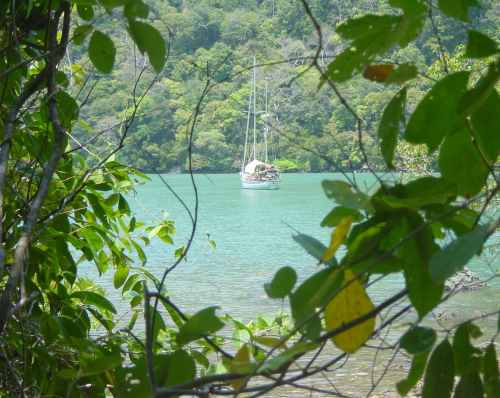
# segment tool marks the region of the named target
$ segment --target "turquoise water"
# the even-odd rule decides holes
[[[338,179],[342,177],[334,174],[283,174],[281,189],[277,191],[263,191],[241,190],[239,186],[239,176],[235,174],[219,174],[214,175],[196,175],[195,179],[199,192],[199,218],[196,237],[186,260],[167,279],[167,288],[172,298],[182,307],[191,312],[209,305],[219,304],[221,311],[245,319],[251,319],[257,314],[269,314],[281,309],[282,303],[268,299],[263,291],[263,284],[270,281],[276,270],[285,265],[294,267],[302,279],[318,270],[317,262],[292,240],[293,229],[316,237],[326,244],[329,240],[329,230],[320,227],[320,222],[334,204],[324,196],[320,183],[325,179]],[[139,219],[154,221],[162,217],[163,211],[176,222],[177,233],[174,247],[167,246],[156,240],[145,250],[148,257],[148,268],[159,277],[165,268],[173,263],[175,248],[185,244],[191,230],[191,224],[185,211],[177,200],[156,176],[152,176],[151,181],[140,187],[130,202]],[[464,314],[470,309],[494,310],[500,301],[498,285],[474,293],[459,296],[450,304]],[[188,175],[168,174],[163,177],[192,209],[194,202],[193,189]],[[402,287],[402,280],[397,276],[389,276],[370,289],[370,294],[376,303]],[[487,262],[476,261],[470,266],[484,277],[489,276],[498,265],[495,258],[489,258]],[[356,174],[357,183],[366,190],[373,189],[374,179],[370,174]],[[216,249],[211,248],[207,234],[217,243]]]

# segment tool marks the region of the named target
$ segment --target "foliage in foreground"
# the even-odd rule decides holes
[[[320,85],[342,98],[336,84],[360,74],[383,85],[394,84],[401,88],[386,107],[379,124],[381,150],[388,167],[392,167],[398,140],[410,146],[425,145],[430,152],[438,152],[439,175],[401,183],[382,181],[374,194],[363,193],[351,179],[323,182],[324,193],[336,203],[321,225],[332,228],[331,241],[327,246],[309,236],[298,234],[293,238],[321,263],[321,269],[299,284],[293,267],[282,268],[264,288],[270,298],[290,302],[291,324],[284,316],[272,321],[261,319],[246,325],[228,316],[220,317],[214,305],[189,316],[165,295],[164,281],[182,261],[192,242],[176,251],[177,259],[160,280],[147,271],[143,246],[156,237],[171,245],[174,226],[168,219],[149,227],[134,218],[125,196],[143,175],[112,160],[124,143],[134,116],[146,95],[132,90],[129,109],[117,131],[115,147],[105,156],[88,162],[76,152],[86,149],[70,135],[85,101],[60,67],[69,39],[85,45],[94,68],[103,73],[112,72],[116,54],[114,42],[92,22],[95,10],[120,12],[132,40],[158,73],[164,65],[167,48],[159,32],[147,22],[149,7],[139,0],[105,0],[3,2],[0,58],[1,88],[0,206],[1,340],[0,388],[10,396],[95,397],[137,397],[253,393],[259,395],[282,385],[291,385],[325,371],[378,340],[381,331],[414,309],[417,316],[392,349],[403,349],[413,358],[410,373],[395,388],[404,396],[423,378],[423,397],[499,397],[500,383],[494,333],[485,347],[472,343],[483,333],[473,319],[440,333],[421,322],[448,296],[443,284],[483,248],[486,241],[498,228],[500,220],[484,217],[499,188],[495,167],[500,149],[500,98],[496,87],[500,76],[499,44],[481,33],[469,29],[466,54],[472,64],[480,59],[489,66],[474,73],[459,70],[433,82],[414,110],[407,111],[407,91],[419,71],[411,64],[378,63],[380,56],[415,41],[430,17],[428,2],[413,0],[389,0],[393,11],[385,15],[366,15],[346,21],[336,29],[347,45],[323,72],[316,58],[312,64],[321,76]],[[82,276],[91,262],[103,273],[112,273],[114,285],[130,302],[133,314],[127,325],[120,324],[116,309],[101,290]],[[365,287],[392,273],[402,275],[405,287],[374,304]],[[435,4],[446,16],[468,23],[468,12],[477,2],[440,0]],[[358,144],[363,154],[364,122],[345,102],[346,109],[358,121]],[[233,328],[238,351],[219,334],[225,326]],[[197,109],[186,138],[190,155],[196,123]],[[72,15],[90,22],[70,31]],[[321,38],[321,29],[305,1],[304,8]],[[330,341],[336,348],[337,356],[320,355]],[[144,318],[144,334],[136,333],[138,316]],[[309,357],[306,367],[297,367],[300,359]],[[192,212],[194,235],[197,209]],[[103,325],[99,335],[94,334],[97,324]],[[340,247],[346,248],[342,257],[337,254]],[[480,212],[471,208],[478,201]]]

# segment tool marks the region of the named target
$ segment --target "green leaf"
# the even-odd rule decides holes
[[[100,71],[104,73],[110,73],[112,70],[115,61],[116,51],[113,41],[105,34],[99,31],[94,31],[90,40],[88,54],[89,52],[89,57],[93,65]]]
[[[397,68],[390,74],[385,82],[387,84],[401,84],[418,76],[418,70],[416,66],[412,64],[408,63],[404,63],[397,66]]]
[[[74,44],[79,45],[81,45],[89,34],[93,31],[93,27],[94,26],[86,24],[88,25],[81,25],[76,28],[75,29],[73,33],[73,40]]]
[[[167,373],[166,386],[172,386],[185,383],[190,381],[194,379],[196,375],[196,364],[194,359],[186,351],[182,350],[176,350],[173,354],[169,355],[168,360],[168,369]]]
[[[401,396],[405,396],[418,382],[421,378],[424,373],[425,368],[429,354],[429,352],[422,352],[422,353],[415,355],[412,360],[411,367],[408,374],[407,378],[400,381],[396,385],[398,392]]]
[[[467,91],[465,95],[461,99],[459,105],[459,111],[463,117],[469,116],[475,113],[479,109],[480,109],[494,91],[497,83],[500,79],[500,58],[495,62],[490,64],[488,67],[487,73],[480,78],[473,88]]]
[[[73,97],[64,91],[58,91],[55,95],[58,113],[60,121],[62,125],[65,129],[70,130],[72,123],[78,119],[79,111],[79,107]]]
[[[416,326],[405,333],[402,337],[400,342],[400,346],[412,355],[430,351],[434,344],[436,340],[437,336],[434,330],[426,327]]]
[[[435,204],[446,204],[455,198],[457,193],[455,185],[441,178],[433,177],[422,177],[412,181],[405,185],[397,185],[393,190],[386,194],[381,192],[372,198],[373,203],[381,203],[393,209],[409,208],[419,210],[423,207]]]
[[[489,171],[477,148],[473,144],[471,137],[468,130],[464,128],[458,132],[446,138],[440,150],[439,157],[439,165],[443,178],[457,185],[458,193],[464,197],[469,198],[479,193],[486,182]]]
[[[90,21],[94,16],[94,12],[92,6],[88,5],[78,5],[77,8],[78,14],[83,20]]]
[[[323,180],[322,185],[323,189],[327,197],[334,200],[338,204],[348,208],[366,210],[371,211],[372,209],[367,195],[356,190],[348,182],[336,180],[337,181]]]
[[[410,301],[416,309],[421,319],[439,303],[444,290],[444,283],[435,282],[432,278],[429,272],[428,265],[429,260],[433,253],[439,249],[434,240],[432,229],[424,223],[424,221],[418,214],[412,214],[402,220],[406,225],[402,231],[407,231],[401,236],[404,237],[411,233],[411,237],[403,240],[396,254],[404,262],[404,275],[409,294]]]
[[[142,54],[147,53],[150,63],[158,74],[161,71],[165,63],[166,49],[165,43],[161,35],[157,29],[146,23],[134,20],[129,22],[129,30],[132,37]]]
[[[454,398],[484,398],[484,391],[481,379],[478,373],[474,372],[462,376],[460,380],[455,389]]]
[[[301,325],[311,317],[311,325],[303,325],[302,333],[310,336],[310,333],[317,332],[317,320],[313,316],[318,308],[325,307],[331,300],[340,288],[343,278],[343,274],[331,267],[318,272],[307,279],[290,295],[290,303],[292,315],[297,326]]]
[[[147,18],[149,13],[149,6],[141,0],[135,0],[129,1],[125,4],[124,10],[124,14],[127,18],[131,19],[138,18]]]
[[[122,363],[122,359],[120,351],[118,348],[113,347],[112,349],[108,350],[101,349],[93,350],[87,353],[83,352],[80,356],[80,364],[81,368],[80,372],[80,376],[90,376],[100,374],[112,369],[119,367]]]
[[[430,261],[429,267],[433,280],[441,283],[462,269],[469,262],[471,258],[479,252],[488,236],[488,226],[479,225],[474,230],[459,237],[444,248],[433,255]]]
[[[323,219],[321,223],[321,227],[334,227],[338,225],[340,221],[347,217],[351,217],[354,222],[361,221],[363,218],[362,214],[357,210],[342,206],[337,206]]]
[[[307,253],[318,260],[318,261],[322,261],[323,254],[327,249],[325,245],[316,239],[307,235],[303,234],[297,234],[292,236],[293,240],[306,250]]]
[[[351,44],[328,65],[326,74],[331,80],[339,82],[345,81],[361,70],[378,56],[383,54],[397,45],[404,47],[417,37],[424,25],[427,7],[424,1],[409,1],[392,0],[390,5],[403,9],[403,15],[375,15],[371,14],[356,18],[352,18],[339,26],[336,30],[339,35],[345,39],[352,40]]]
[[[498,398],[500,395],[500,377],[499,366],[496,353],[495,344],[491,342],[486,349],[483,359],[483,371],[484,387],[486,394],[486,398]]]
[[[378,130],[378,135],[381,140],[381,149],[385,162],[389,168],[393,168],[394,153],[396,146],[401,124],[404,122],[404,115],[406,100],[407,89],[405,87],[396,94],[385,108]]]
[[[500,108],[500,96],[496,90],[493,90],[486,100],[471,116],[471,123],[474,131],[474,135],[478,145],[484,156],[491,164],[494,164],[500,154],[500,134],[497,133],[500,131],[500,116],[498,112]]]
[[[129,274],[129,268],[125,266],[120,266],[115,272],[113,282],[115,289],[117,289],[121,287],[125,282]]]
[[[126,199],[120,193],[119,198],[118,207],[121,213],[123,214],[130,215],[130,208],[128,203]]]
[[[290,267],[283,267],[275,274],[271,283],[263,285],[267,295],[271,298],[283,298],[287,296],[292,290],[297,280],[297,275],[294,269]]]
[[[451,397],[454,381],[453,351],[451,345],[447,339],[445,339],[436,347],[431,356],[429,361],[424,379],[424,384],[422,392],[422,398],[447,398]]]
[[[180,328],[177,340],[180,345],[184,345],[190,342],[216,332],[222,328],[224,324],[215,314],[217,307],[213,306],[204,309],[198,312],[194,315]]]
[[[89,291],[78,291],[72,293],[70,297],[80,300],[83,304],[92,305],[102,310],[105,310],[115,314],[117,313],[115,308],[111,302],[107,299],[101,295],[97,293]]]
[[[458,327],[455,333],[453,340],[454,363],[455,369],[455,373],[459,375],[464,375],[468,373],[479,371],[481,351],[473,346],[470,341],[470,337],[479,337],[481,334],[479,328],[470,322],[466,322]]]
[[[458,72],[447,76],[436,83],[421,101],[409,119],[405,133],[405,138],[408,142],[419,144],[423,143],[427,145],[430,152],[434,151],[440,144],[445,137],[456,129],[460,120],[458,112],[458,108],[461,97],[466,93],[469,72]]]
[[[447,15],[454,18],[467,22],[469,21],[469,8],[474,7],[480,6],[477,0],[438,0],[438,5],[442,12]]]
[[[298,343],[276,356],[267,361],[259,370],[266,371],[274,371],[280,369],[285,365],[289,363],[299,356],[318,347],[317,343],[305,342],[298,342]]]
[[[500,50],[497,43],[493,40],[484,34],[480,32],[473,30],[468,30],[468,40],[465,55],[470,58],[482,58],[497,54]]]

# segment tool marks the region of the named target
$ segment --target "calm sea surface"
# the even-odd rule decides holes
[[[258,315],[271,315],[282,309],[288,310],[288,305],[266,297],[263,287],[280,267],[287,265],[295,268],[302,280],[318,270],[317,263],[291,238],[295,230],[311,235],[328,244],[330,230],[320,227],[320,222],[334,204],[324,196],[320,182],[325,179],[338,179],[342,177],[334,174],[284,174],[282,180],[281,189],[277,191],[263,191],[241,190],[239,186],[239,176],[235,174],[215,175],[196,175],[195,179],[199,192],[199,220],[195,239],[186,261],[168,276],[166,285],[171,298],[185,311],[191,313],[210,305],[220,305],[219,314],[227,313],[247,321]],[[177,233],[174,246],[168,246],[155,239],[145,250],[148,257],[147,268],[158,276],[174,261],[174,249],[185,244],[191,230],[190,220],[180,203],[155,175],[151,181],[139,187],[137,194],[130,198],[130,202],[139,219],[151,222],[161,220],[165,213],[176,222]],[[383,371],[382,365],[389,359],[384,352],[377,356],[372,349],[364,348],[356,354],[356,361],[352,361],[342,369],[336,370],[332,379],[345,395],[365,393],[372,387],[373,377]],[[500,284],[495,280],[487,287],[474,292],[459,294],[437,309],[436,314],[444,311],[452,317],[444,322],[456,324],[465,319],[500,309]],[[409,365],[408,358],[398,354],[393,366],[377,390],[385,398],[399,396],[394,391],[394,383],[405,376]],[[369,289],[370,296],[376,304],[403,288],[403,280],[397,276],[388,276]],[[192,207],[194,203],[193,189],[188,175],[163,175],[169,185]],[[484,279],[490,277],[500,265],[499,259],[487,250],[483,259],[473,259],[469,267]],[[128,316],[129,306],[112,287],[112,274],[97,279],[108,291],[111,299],[117,306],[125,320]],[[386,341],[396,340],[407,327],[407,319],[387,330]],[[267,397],[303,397],[303,391],[289,388],[271,392]],[[358,185],[367,191],[375,188],[373,176],[357,174],[356,178]],[[491,318],[481,324],[489,331],[485,337],[496,331],[496,319]],[[329,382],[319,375],[308,382],[329,389]],[[329,357],[339,353],[331,344],[324,353]],[[209,245],[209,238],[216,241],[216,250]],[[492,239],[498,244],[500,240],[498,234]],[[97,275],[91,268],[90,274]],[[432,319],[427,320],[437,326]]]
[[[329,230],[320,227],[320,221],[335,204],[325,197],[320,185],[322,180],[342,177],[334,174],[284,174],[282,180],[281,189],[276,191],[240,190],[238,174],[218,174],[214,175],[196,175],[195,179],[199,192],[199,220],[195,240],[186,260],[167,278],[167,288],[172,298],[187,311],[191,312],[216,303],[223,311],[244,319],[251,319],[257,314],[272,314],[281,308],[282,304],[267,298],[263,289],[263,284],[270,281],[276,270],[285,265],[294,267],[302,279],[318,270],[315,260],[292,240],[293,229],[313,236],[327,244],[329,240]],[[160,277],[164,268],[174,263],[174,249],[186,243],[191,229],[189,218],[179,202],[163,184],[157,176],[151,176],[151,181],[139,187],[136,195],[131,198],[131,204],[139,219],[153,222],[162,218],[165,211],[176,223],[177,232],[174,246],[163,245],[157,238],[146,250],[148,258],[147,268]],[[494,310],[500,301],[499,284],[492,283],[490,287],[474,293],[461,295],[453,300],[453,306],[460,311],[470,308],[480,308],[484,310]],[[192,209],[194,202],[193,189],[188,175],[168,174],[163,177]],[[402,286],[402,281],[399,277],[389,276],[370,289],[370,294],[376,303]],[[483,277],[492,276],[492,269],[498,268],[498,258],[489,257],[486,262],[476,260],[469,266]],[[356,181],[364,190],[374,189],[374,179],[371,175],[357,174]],[[216,242],[215,251],[210,245],[208,236]],[[117,302],[121,301],[117,295],[111,297]],[[106,277],[104,284],[111,282]]]

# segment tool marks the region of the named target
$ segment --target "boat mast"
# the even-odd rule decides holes
[[[253,62],[253,157],[255,161],[256,159],[256,58],[254,55]]]
[[[243,160],[241,168],[241,171],[243,174],[246,163],[246,159],[248,142],[248,136],[250,124],[251,112],[252,97],[252,92],[250,92],[248,106],[247,119],[245,135],[245,142],[244,149]]]
[[[268,144],[267,140],[268,130],[268,82],[266,79],[265,92],[265,118],[264,123],[265,121],[264,128],[264,134],[265,154],[265,162],[268,163]]]

